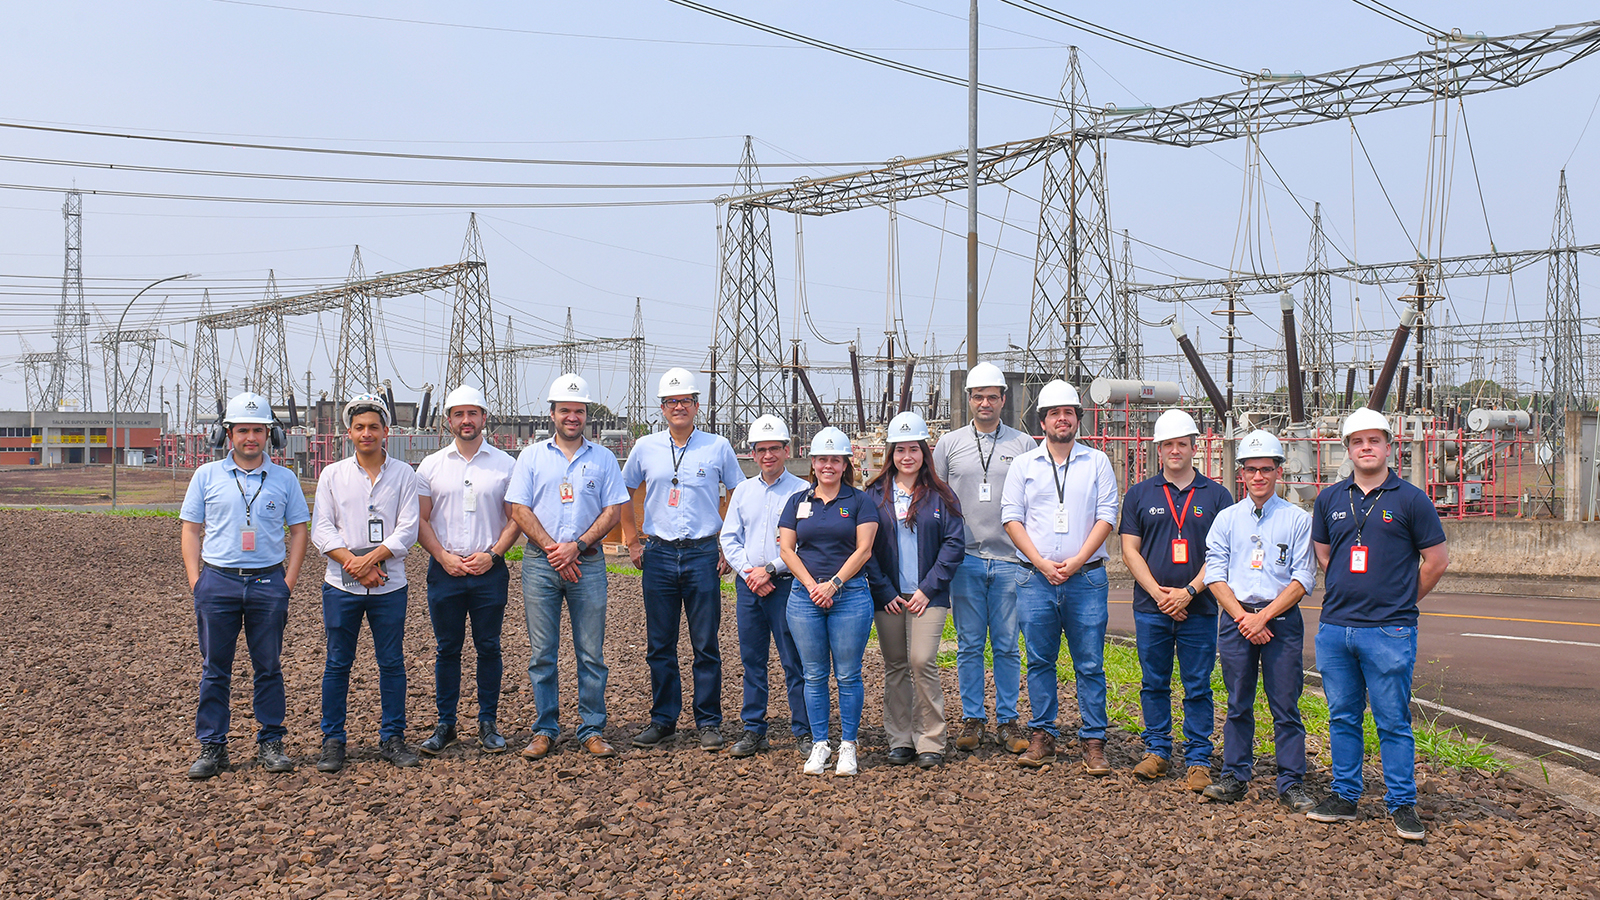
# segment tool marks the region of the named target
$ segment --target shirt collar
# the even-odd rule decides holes
[[[1398,475],[1393,468],[1388,468],[1385,480],[1374,490],[1381,490],[1387,492],[1400,488],[1406,483]],[[1357,491],[1361,490],[1355,483],[1354,476],[1351,475],[1338,484],[1338,489],[1349,493],[1352,487]]]
[[[223,460],[224,467],[232,472],[240,473],[246,476],[260,474],[264,477],[267,472],[273,464],[269,456],[264,455],[262,464],[253,469],[247,470],[239,466],[231,450]]]
[[[1201,486],[1210,480],[1201,472],[1195,468],[1195,474],[1188,486],[1184,488],[1180,488],[1165,477],[1164,471],[1157,475],[1163,487],[1169,487],[1174,490],[1189,490],[1197,488]]]
[[[1265,520],[1279,505],[1288,505],[1288,501],[1274,492],[1260,508],[1259,520]],[[1251,516],[1255,518],[1256,509],[1253,502],[1247,494],[1243,502],[1249,504]]]

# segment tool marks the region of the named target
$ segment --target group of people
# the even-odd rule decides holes
[[[700,394],[693,372],[668,369],[657,386],[665,429],[640,437],[621,468],[611,451],[585,438],[590,388],[577,374],[561,375],[550,390],[551,435],[512,457],[483,440],[489,408],[475,387],[452,390],[443,407],[452,442],[413,469],[385,453],[391,410],[380,396],[358,395],[342,411],[354,454],[322,471],[312,513],[293,475],[269,459],[285,442],[265,397],[235,396],[212,439],[233,452],[196,470],[183,505],[183,557],[193,591],[203,665],[195,730],[202,748],[188,775],[205,779],[228,767],[229,689],[237,636],[242,628],[254,668],[257,757],[266,771],[289,771],[280,654],[289,598],[310,540],[328,561],[322,587],[327,653],[322,688],[321,772],[345,765],[347,684],[363,617],[372,633],[382,708],[379,755],[399,767],[420,763],[405,739],[405,556],[415,543],[429,553],[426,596],[435,638],[436,727],[417,750],[434,756],[456,742],[462,653],[469,625],[477,659],[478,745],[491,754],[507,750],[498,725],[502,628],[510,580],[504,555],[526,534],[521,572],[536,720],[522,756],[536,760],[555,752],[560,733],[556,657],[562,605],[568,610],[578,682],[578,748],[607,758],[604,643],[607,579],[601,540],[618,524],[642,584],[651,687],[650,722],[630,743],[655,748],[675,735],[685,699],[677,648],[683,623],[690,631],[693,720],[702,750],[722,751],[721,578],[732,574],[743,676],[742,733],[728,751],[741,758],[770,750],[768,667],[776,648],[804,774],[857,775],[865,691],[861,664],[874,626],[884,666],[883,722],[890,765],[940,766],[949,746],[938,658],[947,616],[954,619],[961,716],[953,747],[970,753],[990,739],[1033,769],[1058,760],[1058,659],[1064,637],[1074,674],[1080,756],[1088,775],[1109,774],[1104,650],[1108,618],[1107,541],[1115,528],[1134,587],[1145,753],[1132,773],[1153,782],[1173,770],[1171,683],[1175,661],[1183,691],[1183,775],[1187,788],[1220,803],[1241,800],[1254,771],[1254,701],[1261,682],[1272,714],[1279,801],[1319,822],[1354,820],[1362,786],[1362,718],[1369,701],[1378,730],[1389,812],[1401,837],[1420,840],[1409,703],[1419,600],[1435,586],[1448,561],[1441,520],[1428,497],[1388,469],[1393,435],[1382,413],[1358,409],[1342,426],[1353,474],[1321,492],[1310,515],[1277,495],[1285,457],[1281,441],[1264,430],[1245,435],[1236,453],[1244,500],[1195,469],[1197,424],[1180,409],[1162,413],[1153,432],[1160,473],[1120,493],[1110,458],[1077,438],[1083,411],[1076,388],[1059,379],[1041,387],[1036,405],[1043,444],[1002,422],[1008,385],[999,367],[981,362],[966,374],[969,423],[933,442],[926,421],[908,411],[886,426],[887,466],[860,485],[848,435],[826,426],[809,443],[810,479],[789,472],[790,431],[780,417],[751,421],[747,441],[758,473],[746,479],[729,440],[696,428]],[[1299,714],[1304,628],[1298,604],[1313,588],[1318,565],[1327,573],[1315,652],[1330,710],[1333,792],[1319,803],[1305,790],[1305,730]],[[1228,696],[1220,774],[1212,778],[1214,708],[1209,678],[1219,656]],[[1026,647],[1030,720],[1020,722],[1021,645]],[[989,730],[987,656],[992,658],[994,724]],[[836,747],[829,733],[835,687],[840,725]]]

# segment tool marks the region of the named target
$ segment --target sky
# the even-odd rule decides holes
[[[518,343],[559,341],[569,307],[579,337],[627,337],[637,298],[645,321],[650,381],[667,366],[705,367],[716,300],[718,197],[731,193],[746,134],[768,186],[966,146],[966,89],[809,47],[664,0],[558,3],[177,0],[156,5],[65,0],[8,6],[0,45],[0,183],[0,409],[24,407],[20,352],[49,350],[63,267],[62,191],[84,190],[83,265],[93,331],[109,330],[132,294],[154,278],[191,273],[140,298],[125,326],[162,328],[154,382],[187,395],[194,316],[207,289],[217,310],[259,301],[270,269],[286,294],[339,284],[358,244],[369,275],[457,262],[470,211],[479,214],[498,333],[509,315]],[[1182,148],[1113,142],[1107,151],[1110,224],[1132,236],[1136,281],[1218,277],[1232,270],[1297,271],[1305,266],[1310,208],[1321,202],[1332,260],[1403,261],[1429,226],[1446,255],[1548,247],[1559,174],[1565,167],[1579,243],[1599,242],[1600,54],[1517,88],[1467,97],[1440,128],[1430,105],[1265,134],[1259,148],[1271,167],[1249,180],[1245,141]],[[795,300],[802,283],[816,332],[799,325],[809,361],[823,367],[846,361],[840,342],[859,338],[864,354],[881,354],[892,258],[898,258],[898,305],[914,352],[957,353],[965,336],[965,192],[901,203],[896,245],[882,207],[804,220],[804,260],[797,260],[795,216],[770,215],[783,342],[796,335]],[[1125,34],[1242,70],[1315,73],[1421,52],[1431,45],[1422,34],[1353,2],[1217,4],[1131,0],[1095,6],[1048,4]],[[1166,105],[1240,89],[1239,79],[1134,49],[995,0],[980,0],[980,81],[1054,98],[1075,45],[1094,105]],[[718,0],[712,7],[845,47],[964,78],[968,4],[924,0],[788,3]],[[1042,166],[980,192],[980,356],[1027,340]],[[443,381],[451,297],[444,292],[383,301],[378,314],[380,372],[404,401]],[[1592,4],[1554,0],[1537,4],[1402,1],[1389,5],[1433,27],[1502,36],[1595,18]],[[1546,270],[1538,264],[1515,276],[1452,282],[1446,290],[1450,322],[1543,318]],[[329,391],[339,318],[332,313],[288,322],[295,382]],[[978,142],[987,145],[1049,133],[1055,112],[1048,104],[983,95]],[[1370,328],[1393,328],[1399,292],[1333,283],[1335,329]],[[1179,308],[1147,300],[1139,314],[1149,324],[1175,314],[1208,354],[1221,350],[1221,324],[1208,303]],[[606,403],[621,403],[626,355],[595,352],[579,361]],[[1245,346],[1281,348],[1274,297],[1248,298]],[[557,366],[554,359],[523,362],[517,373],[521,411],[536,410]],[[253,334],[243,329],[218,336],[226,379],[236,388],[248,373]],[[1493,346],[1456,349],[1533,389],[1543,377],[1532,357],[1495,363]],[[1451,169],[1429,179],[1433,133],[1440,130]],[[1175,353],[1169,332],[1143,328],[1147,354]],[[1594,257],[1584,257],[1583,294],[1600,298]],[[1244,371],[1239,388],[1272,388],[1273,373]],[[850,391],[836,374],[818,373],[823,396]],[[361,152],[337,154],[242,148],[244,143]],[[179,139],[150,140],[37,130],[41,127]],[[1175,365],[1151,363],[1146,376],[1178,380]],[[99,356],[93,357],[96,406],[104,406]],[[509,158],[510,164],[420,157]]]

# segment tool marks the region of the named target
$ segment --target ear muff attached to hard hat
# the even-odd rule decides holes
[[[218,450],[228,449],[229,441],[229,434],[231,426],[219,423],[211,426],[208,436],[209,441],[213,449]],[[268,428],[268,442],[271,452],[281,452],[287,447],[287,434],[278,422],[274,420]]]

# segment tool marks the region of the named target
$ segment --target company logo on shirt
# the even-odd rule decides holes
[[[597,484],[595,480],[591,479],[586,484],[587,489],[591,490],[595,490],[597,488]]]
[[[266,509],[270,511],[276,510],[275,501],[269,499],[266,504]]]
[[[1199,506],[1192,506],[1192,513],[1197,517],[1203,516],[1203,509]]]
[[[1387,510],[1382,510],[1382,520],[1386,523],[1393,523],[1393,515],[1391,511]]]
[[[1334,511],[1330,511],[1330,519],[1334,521],[1342,520],[1347,517],[1347,512],[1336,510]]]
[[[1154,516],[1166,514],[1166,508],[1153,506],[1148,509],[1148,514]]]
[[[700,467],[697,472],[697,477],[705,477],[707,473],[703,467]]]
[[[841,518],[850,518],[850,512],[847,507],[840,507],[839,510]]]

